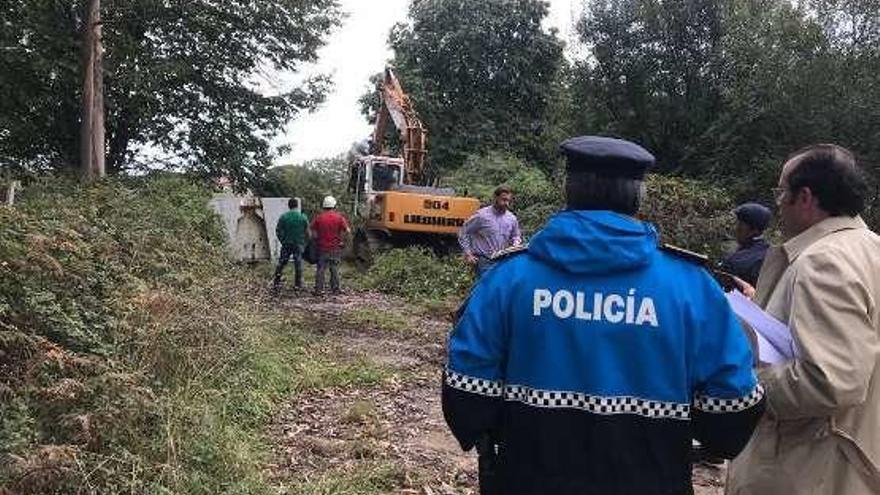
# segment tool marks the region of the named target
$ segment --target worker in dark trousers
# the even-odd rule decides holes
[[[307,239],[309,223],[307,216],[299,210],[299,204],[297,199],[291,198],[288,203],[289,210],[280,217],[276,227],[276,235],[281,245],[279,257],[273,281],[273,290],[277,291],[280,287],[283,270],[289,261],[293,259],[295,281],[294,288],[300,291],[303,287],[303,267],[302,262],[303,250]]]
[[[318,256],[315,280],[314,296],[322,296],[324,292],[325,273],[329,267],[331,293],[338,296],[341,292],[338,269],[346,237],[352,232],[347,219],[336,210],[337,200],[332,196],[325,196],[322,205],[323,211],[315,216],[310,226],[310,232],[316,243],[318,250]]]

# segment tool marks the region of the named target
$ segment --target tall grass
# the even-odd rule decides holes
[[[161,175],[131,180],[110,180],[87,186],[61,179],[48,179],[29,188],[15,209],[0,209],[0,493],[41,494],[185,493],[198,494],[238,493],[259,494],[276,492],[262,474],[270,451],[263,429],[277,405],[291,394],[318,387],[370,383],[384,379],[384,371],[364,362],[339,365],[311,342],[303,317],[290,314],[263,299],[250,271],[231,264],[223,254],[220,224],[207,206],[209,191],[178,176]]]

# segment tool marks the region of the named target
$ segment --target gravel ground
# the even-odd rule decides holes
[[[477,494],[476,461],[474,453],[463,453],[446,428],[440,406],[440,378],[444,360],[444,340],[450,324],[446,319],[423,315],[396,298],[371,293],[349,293],[341,296],[318,299],[303,295],[281,294],[278,298],[286,307],[303,315],[314,333],[333,349],[340,361],[365,359],[389,371],[389,378],[369,386],[331,388],[297,396],[279,411],[267,435],[274,444],[274,456],[267,473],[285,493],[389,493],[435,495]],[[694,471],[694,487],[697,495],[723,495],[724,466],[696,465]],[[386,466],[381,478],[358,487],[359,474],[377,467]],[[334,477],[356,480],[348,488],[328,481]],[[372,322],[364,313],[378,319]],[[393,324],[383,320],[387,315]]]

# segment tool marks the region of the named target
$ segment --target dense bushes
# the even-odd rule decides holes
[[[720,188],[701,181],[660,175],[649,175],[647,181],[647,193],[640,216],[658,226],[664,241],[709,254],[719,255],[723,241],[728,237],[733,225],[733,218],[730,213],[733,204],[727,193]],[[524,231],[528,235],[538,230],[551,215],[563,206],[562,183],[563,179],[559,176],[549,177],[538,169],[512,156],[496,153],[491,153],[485,156],[473,156],[458,170],[447,179],[448,184],[477,197],[487,204],[491,202],[493,190],[500,184],[510,185],[514,192],[513,210],[517,215]]]
[[[46,180],[30,186],[14,209],[0,207],[0,494],[5,487],[13,493],[216,493],[225,490],[253,493],[259,486],[260,460],[249,450],[257,436],[243,429],[268,408],[267,394],[282,393],[289,385],[292,361],[280,342],[263,343],[254,336],[288,322],[251,321],[255,306],[223,278],[241,276],[224,257],[218,220],[207,207],[208,191],[179,177],[159,176],[125,180],[111,180],[88,186],[65,180]],[[260,367],[260,379],[255,381],[253,369]]]
[[[662,241],[707,254],[716,259],[722,254],[723,247],[732,230],[734,218],[731,212],[733,203],[723,190],[700,181],[671,177],[653,175],[648,177],[646,198],[639,216],[659,227]],[[561,181],[548,177],[538,170],[514,158],[498,154],[491,154],[485,157],[471,157],[465,166],[447,179],[446,184],[456,187],[459,192],[473,195],[488,203],[496,186],[502,184],[510,185],[514,191],[514,209],[527,235],[535,234],[551,215],[562,207]],[[364,279],[366,287],[413,298],[436,299],[465,294],[470,282],[470,270],[457,258],[437,259],[426,250],[411,248],[387,252],[379,257]]]
[[[302,201],[303,211],[311,217],[320,212],[323,198],[327,195],[333,195],[339,202],[341,211],[348,211],[351,200],[348,191],[348,162],[344,156],[334,158],[313,160],[302,165],[292,165],[276,167],[269,170],[260,189],[256,191],[257,195],[272,197],[299,197]]]
[[[466,293],[471,283],[470,270],[459,257],[451,258],[437,258],[427,249],[415,247],[401,249],[393,249],[379,255],[373,265],[363,279],[363,285],[368,288],[402,296],[415,300],[437,300]]]
[[[221,237],[214,216],[204,208],[205,193],[200,189],[175,179],[162,178],[148,181],[109,182],[91,187],[82,187],[72,182],[47,180],[31,185],[17,209],[0,209],[0,254],[3,276],[0,286],[0,313],[11,330],[25,331],[76,351],[103,354],[119,343],[115,334],[111,334],[131,297],[149,285],[166,285],[185,288],[200,274],[216,270]]]
[[[536,231],[552,213],[558,209],[563,201],[559,181],[554,181],[538,168],[508,154],[493,152],[486,155],[470,155],[465,163],[445,180],[445,184],[454,187],[458,193],[479,198],[483,204],[490,204],[496,187],[503,184],[513,189],[514,197],[513,209],[517,215],[524,233],[530,234]]]
[[[734,206],[729,196],[721,189],[702,181],[651,174],[648,178],[646,196],[640,212],[641,217],[657,226],[663,241],[717,258],[721,255],[726,240],[732,237],[735,218],[731,212]]]

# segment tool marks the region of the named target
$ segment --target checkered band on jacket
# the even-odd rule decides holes
[[[591,395],[577,392],[540,390],[518,385],[504,385],[500,382],[472,377],[446,370],[446,385],[461,391],[492,397],[503,397],[505,401],[517,402],[536,407],[577,409],[600,415],[631,414],[652,418],[689,420],[690,416],[691,404],[661,401],[628,396],[615,396],[607,397]],[[728,399],[718,398],[701,395],[696,397],[693,406],[702,411],[714,413],[739,412],[756,405],[764,395],[764,389],[758,384],[751,393],[744,397]]]
[[[499,381],[492,381],[464,375],[456,373],[447,369],[445,381],[447,385],[453,388],[467,392],[493,397],[500,397],[502,394],[502,383]]]
[[[537,390],[527,387],[513,385],[505,387],[505,400],[520,402],[529,405],[539,407],[580,409],[595,414],[607,415],[620,414],[634,414],[651,418],[688,419],[690,414],[690,404],[651,400],[628,396],[601,397],[574,392]]]
[[[753,390],[748,395],[737,398],[719,398],[702,395],[696,395],[694,402],[694,406],[700,410],[709,413],[718,413],[739,412],[751,408],[760,402],[764,395],[765,391],[761,385],[757,384]]]

